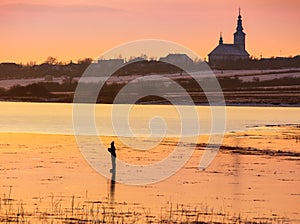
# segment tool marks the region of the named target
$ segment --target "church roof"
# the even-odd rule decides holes
[[[209,53],[209,56],[249,56],[248,52],[245,50],[240,48],[234,44],[219,44],[213,51]]]

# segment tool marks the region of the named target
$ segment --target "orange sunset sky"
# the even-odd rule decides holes
[[[207,54],[218,44],[219,34],[222,31],[225,44],[233,42],[233,35],[235,31],[239,6],[241,7],[244,30],[246,34],[246,48],[250,55],[258,57],[285,56],[294,56],[300,54],[299,42],[300,38],[300,0],[211,0],[207,1],[199,0],[153,0],[149,1],[139,0],[113,0],[109,1],[99,0],[18,0],[0,0],[0,27],[1,31],[0,46],[0,62],[19,62],[26,63],[31,61],[42,62],[49,56],[55,56],[61,61],[68,61],[86,57],[96,58],[103,53],[111,48],[129,41],[141,39],[162,39],[176,42],[189,48],[195,52],[202,58],[207,58]]]

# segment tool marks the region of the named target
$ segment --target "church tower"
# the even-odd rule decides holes
[[[241,17],[242,19],[240,12],[240,8],[239,10],[239,14],[237,24],[236,32],[234,34],[234,45],[235,45],[242,50],[245,50],[245,38],[246,34],[243,31],[242,21]]]

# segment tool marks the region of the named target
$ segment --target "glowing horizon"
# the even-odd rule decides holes
[[[10,62],[25,63],[33,61],[41,64],[49,56],[57,57],[59,61],[67,62],[71,60],[76,61],[81,58],[91,57],[95,59],[108,50],[118,45],[136,40],[147,39],[160,39],[175,42],[188,48],[197,53],[202,59],[207,58],[207,54],[217,46],[220,32],[222,32],[224,43],[232,43],[235,30],[239,6],[242,10],[241,13],[243,21],[244,32],[246,33],[246,48],[250,55],[258,58],[262,55],[264,57],[279,56],[286,57],[299,55],[298,42],[300,38],[300,32],[298,28],[300,3],[296,0],[288,0],[284,2],[277,0],[267,0],[263,2],[256,0],[224,0],[202,1],[188,0],[184,2],[179,0],[154,1],[148,2],[117,0],[107,2],[103,0],[66,0],[62,1],[38,0],[26,0],[22,1],[2,0],[0,4],[0,25],[2,32],[0,58],[0,62]]]

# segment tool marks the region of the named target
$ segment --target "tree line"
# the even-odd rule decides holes
[[[14,63],[0,63],[0,80],[10,79],[33,78],[43,78],[47,76],[58,77],[66,76],[69,77],[80,77],[91,63],[94,61],[90,58],[79,59],[76,63],[71,61],[66,63],[57,60],[57,58],[50,56],[42,64],[37,64],[34,62],[30,62],[25,65]],[[279,58],[259,59],[251,58],[248,60],[226,61],[212,68],[222,70],[229,70],[256,69],[263,70],[270,69],[293,68],[300,68],[300,55],[295,57],[285,58]],[[140,73],[141,74],[153,73],[158,71],[163,72],[177,72],[181,70],[173,66],[156,60],[146,60],[139,63],[134,63],[123,67],[117,75],[124,75]],[[195,61],[195,65],[201,65],[201,63]],[[134,69],[130,68],[134,66]],[[129,69],[132,73],[129,73]]]
[[[81,76],[88,66],[92,63],[92,59],[88,58],[80,59],[75,63],[71,61],[67,63],[65,62],[58,61],[56,57],[49,56],[44,62],[40,64],[36,64],[36,62],[30,62],[24,65],[15,63],[0,63],[0,80],[10,79],[33,78],[42,78],[49,75],[55,77],[67,76],[76,77]]]
[[[241,69],[250,70],[261,70],[272,69],[293,68],[300,68],[300,55],[293,57],[281,57],[263,58],[259,59],[255,58],[250,58],[247,60],[225,60],[217,65],[211,65],[211,67],[220,70],[243,70]]]

